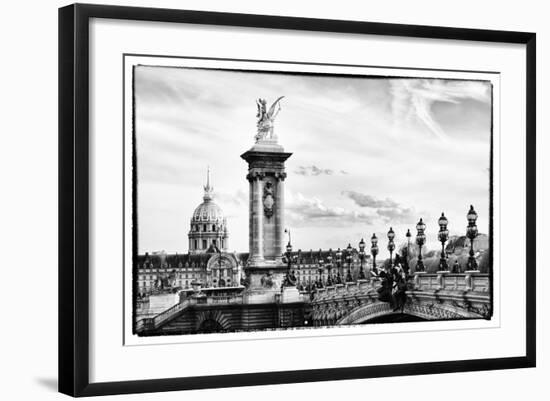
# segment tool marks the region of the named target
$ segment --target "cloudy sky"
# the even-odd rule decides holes
[[[248,251],[248,199],[247,164],[239,156],[253,145],[256,128],[256,98],[261,97],[270,102],[283,95],[282,107],[275,124],[280,144],[293,154],[287,162],[285,220],[291,231],[295,249],[343,248],[375,233],[380,239],[381,250],[385,249],[387,231],[391,225],[396,232],[396,243],[404,241],[407,228],[412,231],[420,216],[427,224],[428,245],[436,248],[437,220],[443,210],[448,218],[450,234],[464,234],[469,205],[473,204],[478,212],[480,232],[488,233],[489,189],[489,162],[491,119],[491,87],[489,82],[477,81],[277,74],[182,68],[138,66],[135,70],[136,134],[137,139],[139,252],[165,250],[169,252],[187,252],[189,221],[194,210],[202,201],[207,166],[210,166],[216,201],[223,209],[228,219],[231,250]]]

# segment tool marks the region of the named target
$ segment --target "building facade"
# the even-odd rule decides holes
[[[137,256],[137,289],[138,297],[143,297],[153,294],[176,291],[182,289],[189,289],[195,284],[201,287],[235,287],[240,285],[242,274],[242,268],[246,261],[249,254],[242,254],[222,252],[213,247],[201,254],[168,254],[162,251]]]
[[[371,255],[366,254],[362,257],[358,250],[353,247],[349,254],[347,250],[342,251],[338,249],[320,250],[315,251],[313,250],[305,251],[299,250],[291,254],[291,263],[290,268],[296,278],[296,284],[302,290],[310,289],[313,287],[325,286],[339,282],[344,283],[351,277],[352,281],[355,281],[361,277],[361,270],[363,270],[364,277],[368,279],[372,268],[372,260]]]

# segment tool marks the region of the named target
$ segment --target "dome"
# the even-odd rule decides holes
[[[198,206],[195,210],[192,218],[193,222],[216,222],[214,221],[222,222],[224,219],[223,211],[217,204],[210,200],[206,200]]]
[[[204,188],[203,202],[195,209],[190,220],[189,243],[189,252],[194,254],[205,253],[211,248],[223,251],[227,250],[229,236],[226,223],[226,219],[221,208],[212,200],[213,189],[210,185],[210,177],[208,168],[207,175],[207,182]]]

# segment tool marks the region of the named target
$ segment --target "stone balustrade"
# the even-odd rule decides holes
[[[416,272],[408,281],[407,297],[404,312],[426,319],[491,318],[491,296],[489,275],[475,271],[471,271],[463,273],[452,273],[444,271],[434,273]],[[351,283],[340,284],[318,289],[314,294],[311,304],[314,325],[352,324],[358,321],[363,321],[382,314],[389,314],[394,312],[387,302],[380,302],[377,289],[383,284],[377,277],[369,280],[361,280]]]
[[[418,291],[436,291],[440,290],[453,291],[462,291],[487,292],[490,290],[489,279],[489,275],[485,273],[481,273],[476,271],[461,273],[453,273],[442,271],[440,272],[427,274],[429,273],[418,272],[414,274],[414,289]]]

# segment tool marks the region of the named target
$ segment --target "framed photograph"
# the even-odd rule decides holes
[[[65,394],[83,396],[531,367],[535,366],[535,33],[531,33],[271,16],[77,4],[59,9],[59,390]]]

